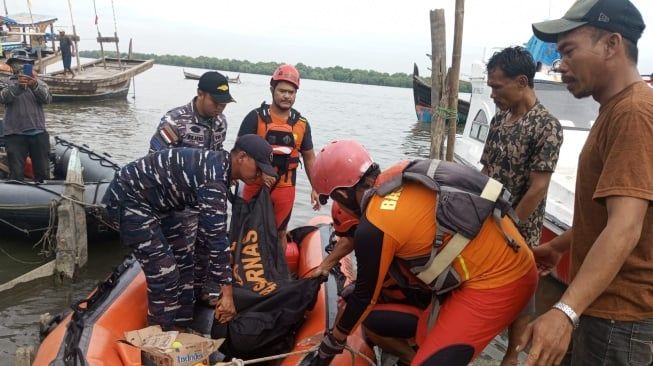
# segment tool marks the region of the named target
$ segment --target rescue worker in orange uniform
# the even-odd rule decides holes
[[[363,322],[364,334],[370,342],[379,347],[386,353],[398,357],[397,366],[408,364],[414,355],[415,351],[415,342],[414,335],[420,313],[430,302],[430,292],[417,288],[400,287],[392,277],[387,275],[376,304]],[[333,250],[310,275],[310,277],[328,276],[331,269],[345,256],[351,253],[354,249],[354,236],[360,218],[342,208],[338,202],[333,202],[331,212],[334,231],[338,239]],[[352,289],[345,289],[341,295],[346,298]]]
[[[297,176],[297,169],[300,164],[300,156],[303,161],[303,165],[310,183],[310,175],[315,157],[309,122],[298,111],[292,108],[300,83],[300,74],[294,66],[287,64],[282,64],[274,72],[270,81],[270,89],[272,96],[272,104],[262,103],[260,107],[253,110],[245,117],[239,129],[238,136],[249,134],[257,134],[267,140],[273,147],[273,164],[277,170],[277,178],[265,175],[258,183],[251,185],[246,185],[243,192],[244,199],[249,200],[258,193],[264,183],[271,187],[271,196],[280,243],[284,252],[287,246],[286,231],[290,219],[295,198],[295,188]],[[320,207],[317,194],[311,188],[311,204],[316,211]]]
[[[495,336],[515,319],[528,302],[537,287],[537,272],[532,254],[509,215],[497,216],[499,198],[504,194],[499,183],[476,172],[453,163],[426,160],[400,163],[381,173],[365,148],[353,139],[331,142],[320,151],[313,166],[312,183],[321,200],[327,196],[339,203],[340,207],[361,218],[352,240],[357,260],[357,276],[355,289],[348,298],[335,326],[325,336],[318,350],[317,364],[324,364],[345,348],[347,336],[374,310],[388,274],[401,286],[419,288],[432,294],[431,304],[423,310],[413,302],[413,314],[419,314],[414,333],[419,350],[402,361],[415,365],[468,365]],[[481,215],[455,199],[459,190],[446,190],[439,185],[438,193],[423,182],[432,176],[436,181],[443,176],[450,181],[476,182],[485,179],[487,187],[499,185],[492,202],[498,206],[490,206],[490,215]],[[385,317],[388,323],[395,321],[391,312]],[[473,235],[467,234],[467,228],[477,226]],[[462,226],[453,231],[451,224],[461,222]],[[445,271],[434,269],[445,262]],[[462,212],[456,206],[464,206],[469,212]],[[484,188],[480,198],[488,199]],[[501,202],[509,208],[509,199]],[[481,217],[476,224],[473,217]]]

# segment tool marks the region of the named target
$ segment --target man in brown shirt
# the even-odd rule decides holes
[[[523,349],[531,339],[532,344],[526,365],[558,365],[562,360],[573,333],[572,365],[650,365],[653,360],[653,159],[653,90],[643,82],[637,68],[637,42],[645,27],[641,14],[629,0],[578,0],[561,19],[532,24],[535,35],[544,41],[555,41],[562,56],[560,71],[569,91],[578,98],[591,96],[601,105],[599,115],[592,128],[580,156],[576,183],[575,208],[572,228],[553,240],[534,249],[539,268],[545,273],[556,265],[564,251],[571,247],[572,265],[572,280],[559,302],[529,325],[519,347]]]
[[[534,89],[534,77],[536,70],[536,64],[531,54],[524,47],[507,47],[492,56],[487,63],[488,79],[487,84],[492,90],[491,96],[497,107],[497,112],[492,120],[480,162],[483,166],[482,172],[502,183],[513,195],[515,212],[520,221],[518,227],[530,247],[536,246],[539,242],[544,218],[547,189],[558,160],[560,148],[563,141],[563,134],[561,124],[537,99]],[[518,355],[515,348],[526,326],[535,313],[534,298],[509,328],[508,336],[509,342],[501,366],[518,365]]]

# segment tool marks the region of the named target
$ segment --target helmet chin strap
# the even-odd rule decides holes
[[[346,191],[347,195],[343,200],[338,202],[339,204],[347,209],[360,218],[361,212],[360,204],[356,198],[356,187],[349,187]]]

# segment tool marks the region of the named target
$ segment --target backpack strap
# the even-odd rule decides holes
[[[438,277],[453,261],[462,251],[471,240],[465,237],[459,233],[455,233],[444,248],[438,252],[439,247],[442,245],[441,241],[447,231],[438,226],[436,236],[429,261],[424,266],[414,269],[418,278],[430,286],[436,281]],[[489,178],[480,196],[491,201],[497,201],[503,190],[503,185],[494,179]]]
[[[271,117],[269,112],[270,106],[264,102],[262,102],[261,106],[256,109],[258,114],[263,121],[266,125],[272,123]],[[301,119],[305,120],[297,110],[291,108],[287,122],[291,126],[293,126]]]
[[[270,116],[269,107],[265,102],[262,102],[261,106],[260,107],[256,109],[259,116],[264,122],[266,125],[271,123],[272,121]]]

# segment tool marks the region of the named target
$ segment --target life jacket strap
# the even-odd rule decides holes
[[[438,244],[438,240],[442,240],[442,231],[438,228],[433,248],[432,247],[431,257],[425,266],[414,269],[417,271],[416,276],[425,283],[432,287],[433,283],[463,250],[471,240],[459,233],[455,233],[444,248],[438,252],[436,248]],[[496,202],[503,190],[503,185],[494,179],[489,178],[480,196],[485,199]],[[506,238],[510,239],[509,244],[515,241],[504,234]],[[494,213],[498,212],[500,213],[497,209]],[[498,216],[495,214],[495,218]]]
[[[438,277],[453,261],[462,251],[470,241],[469,239],[458,233],[457,232],[449,241],[435,256],[432,255],[427,264],[423,267],[418,269],[420,272],[416,274],[419,279],[430,286],[436,281]]]

